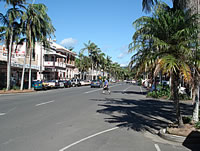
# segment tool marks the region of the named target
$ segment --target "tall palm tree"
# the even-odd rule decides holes
[[[8,9],[8,10],[4,16],[1,12],[0,15],[0,23],[3,25],[0,28],[0,34],[1,39],[4,39],[8,51],[7,56],[7,90],[10,90],[10,85],[11,67],[11,58],[13,47],[13,43],[19,35],[20,22],[19,22],[22,15],[22,13],[20,9],[15,7],[17,6],[15,5],[13,5],[13,8]]]
[[[106,59],[106,65],[105,69],[108,74],[108,78],[110,78],[111,70],[112,61],[110,56],[107,56]]]
[[[148,50],[149,55],[148,60],[152,59],[156,61],[155,62],[157,66],[154,71],[155,75],[161,69],[171,74],[172,78],[172,85],[173,99],[175,104],[176,110],[177,119],[179,126],[183,125],[180,109],[179,103],[178,92],[179,79],[180,75],[184,75],[186,81],[191,78],[191,71],[189,67],[190,65],[189,61],[192,56],[192,49],[194,46],[193,44],[195,40],[195,35],[197,27],[193,23],[196,18],[188,15],[189,13],[181,10],[171,11],[167,11],[161,7],[165,8],[166,4],[159,4],[153,13],[153,17],[142,17],[135,21],[134,24],[136,27],[136,31],[133,37],[133,45],[130,45],[130,51],[133,51],[134,49],[138,50],[138,47],[141,52],[136,57],[141,57],[142,53]],[[145,58],[140,58],[145,60]]]
[[[98,61],[100,66],[100,70],[103,70],[103,78],[105,74],[106,64],[105,53],[100,53],[98,57]]]
[[[89,57],[85,56],[80,52],[78,56],[78,58],[76,58],[75,63],[76,67],[78,68],[81,73],[81,77],[80,75],[81,79],[83,76],[83,79],[85,79],[84,76],[85,78],[85,73],[88,71],[91,66],[91,61]]]
[[[94,49],[91,53],[91,57],[94,67],[94,68],[96,72],[95,78],[96,76],[97,78],[97,72],[99,69],[100,65],[99,56],[101,52],[100,48],[96,47],[96,49]]]
[[[192,69],[196,72],[193,72],[192,76],[193,76],[192,89],[191,88],[192,93],[192,97],[194,104],[193,116],[193,120],[196,122],[199,121],[198,115],[199,113],[199,105],[198,84],[200,80],[199,79],[197,74],[197,70],[195,70],[199,67],[195,67]],[[173,4],[173,8],[171,9],[175,10],[187,8],[191,8],[191,14],[198,14],[199,12],[199,0],[172,0]],[[147,11],[148,13],[151,9],[151,6],[157,3],[157,0],[143,0],[143,10]],[[200,37],[199,35],[196,37]],[[196,62],[195,64],[197,65]]]
[[[35,47],[35,43],[38,42],[39,42],[45,46],[46,45],[48,45],[48,40],[46,39],[52,35],[50,34],[53,34],[55,30],[51,22],[51,20],[47,14],[47,7],[43,4],[29,4],[23,17],[24,23],[24,31],[26,38],[26,44],[27,48],[28,48],[26,53],[29,54],[29,89],[31,89],[31,68],[32,56],[34,53]],[[22,75],[21,89],[23,89],[24,76],[24,72]],[[22,68],[25,68],[25,64],[24,62],[24,67]]]
[[[143,10],[147,12],[148,12],[152,11],[152,7],[158,3],[158,0],[143,0],[142,2]],[[173,4],[173,8],[171,9],[175,10],[182,9],[186,7],[189,1],[187,0],[171,0]]]
[[[12,4],[11,5],[15,4],[16,5],[25,3],[27,0],[0,0],[0,1],[4,1],[8,4]]]
[[[94,71],[93,73],[94,67],[94,53],[97,53],[94,51],[96,51],[98,47],[97,46],[96,44],[90,41],[88,41],[88,44],[84,43],[84,46],[86,46],[82,49],[81,50],[82,54],[86,49],[88,52],[88,56],[90,57],[92,64],[91,62],[92,76],[91,80],[93,80],[93,75]]]

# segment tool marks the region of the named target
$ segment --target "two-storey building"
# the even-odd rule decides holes
[[[73,52],[57,44],[53,41],[50,42],[50,47],[48,48],[44,48],[42,44],[38,42],[35,45],[34,53],[33,53],[31,62],[32,76],[32,80],[51,80],[66,79],[70,79],[74,77],[75,61],[75,59],[76,53]],[[25,43],[22,45],[14,46],[13,49],[11,63],[11,84],[19,86],[21,81],[22,69],[24,64],[24,60],[26,49],[26,45]],[[6,86],[7,69],[7,52],[8,52],[4,44],[0,47],[0,88],[2,88]],[[26,59],[26,63],[25,68],[26,66],[25,75],[25,86],[28,82],[28,71],[30,66],[29,63],[29,55]]]

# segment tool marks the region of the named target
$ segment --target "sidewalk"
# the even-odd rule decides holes
[[[30,90],[27,89],[23,90],[10,90],[8,91],[4,90],[0,90],[0,94],[7,94],[20,93],[26,93],[35,92],[35,90],[30,89],[32,90]]]

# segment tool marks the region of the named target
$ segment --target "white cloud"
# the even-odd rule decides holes
[[[77,43],[78,41],[75,39],[71,38],[68,38],[64,39],[59,43],[65,47],[74,47]]]
[[[125,55],[125,53],[120,53],[117,57],[118,59],[122,59]]]
[[[120,64],[121,67],[127,67],[129,65],[127,64]]]
[[[120,66],[123,67],[127,67],[129,65],[129,61],[124,62],[120,63]]]
[[[119,59],[123,59],[128,53],[128,47],[129,46],[126,45],[122,46],[119,50],[122,52],[116,57]]]

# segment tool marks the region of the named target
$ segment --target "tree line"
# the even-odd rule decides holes
[[[121,65],[117,63],[112,61],[111,57],[102,52],[100,48],[94,42],[88,41],[88,43],[84,43],[84,48],[81,49],[77,58],[76,59],[75,63],[77,68],[78,68],[81,73],[81,77],[83,75],[90,70],[91,70],[93,75],[94,71],[94,70],[103,72],[103,75],[101,76],[105,77],[105,72],[109,74],[109,77],[106,78],[109,78],[114,77],[116,81],[117,80],[121,79],[123,80],[130,77],[131,76],[128,68],[123,68],[119,66]],[[84,52],[87,51],[87,55],[84,55]],[[93,81],[93,76],[92,79]]]

